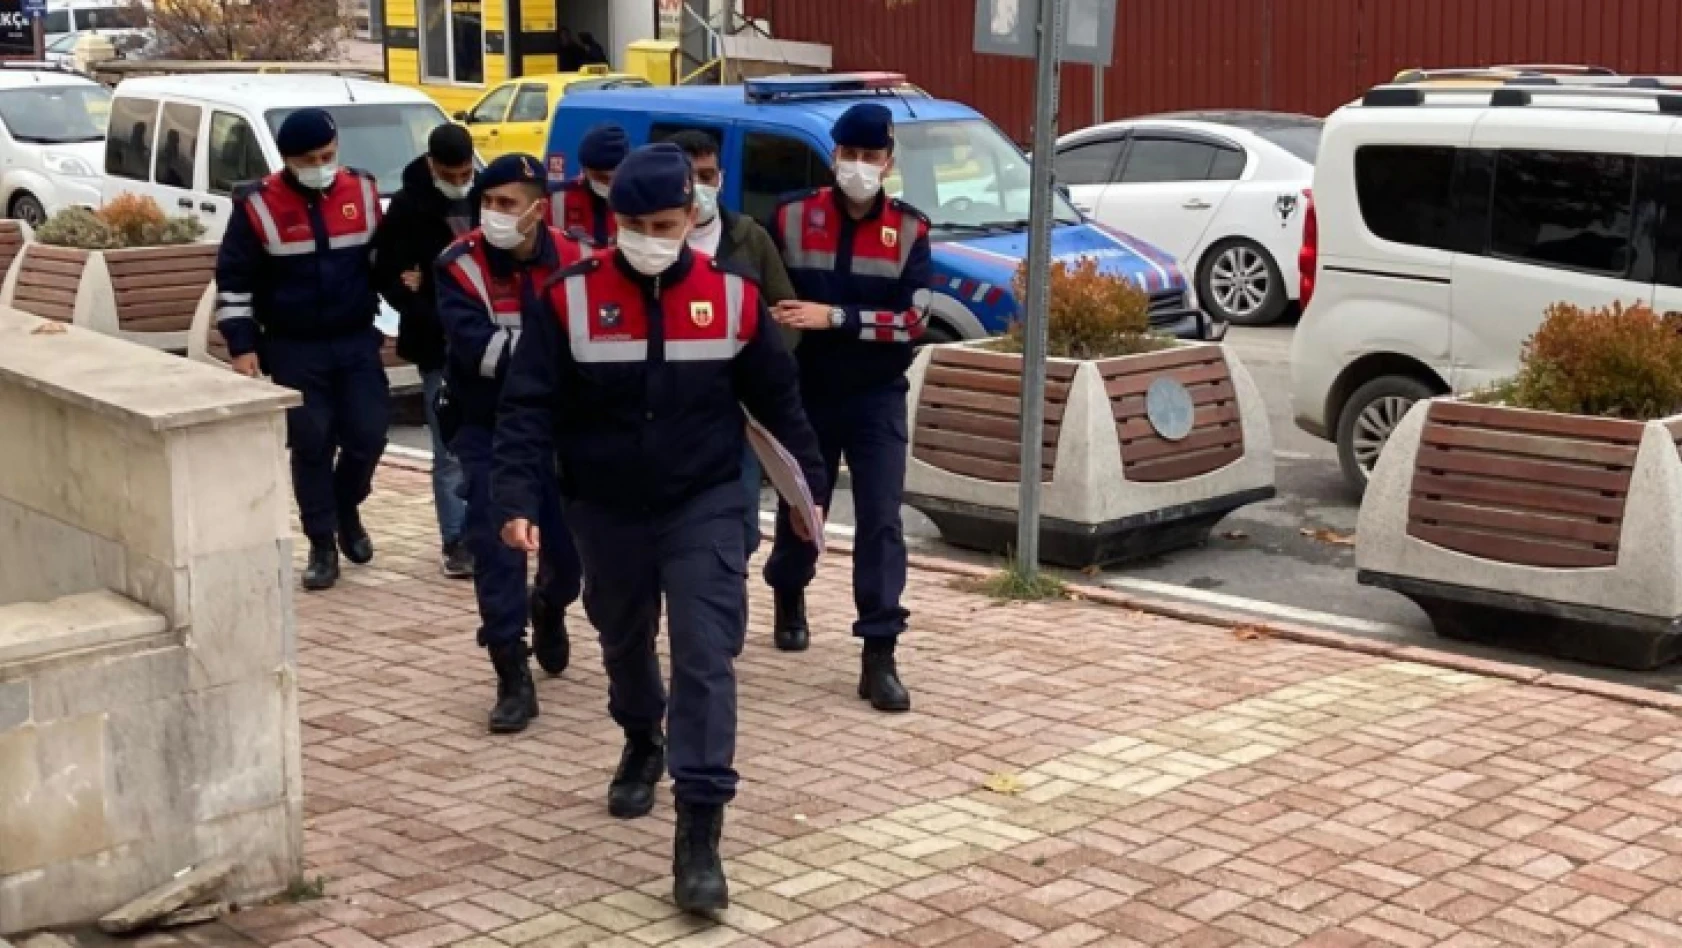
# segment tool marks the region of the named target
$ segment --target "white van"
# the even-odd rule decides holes
[[[10,64],[0,67],[0,208],[5,215],[39,227],[51,215],[72,206],[96,207],[101,203],[100,172],[111,94],[102,85],[65,70],[22,64]]]
[[[1643,300],[1662,311],[1682,310],[1682,81],[1651,78],[1530,77],[1473,88],[1406,85],[1379,87],[1329,118],[1320,147],[1301,261],[1303,314],[1292,347],[1293,409],[1299,428],[1336,443],[1345,479],[1360,491],[1392,429],[1419,398],[1474,389],[1514,375],[1523,346],[1553,302],[1592,306]]]
[[[134,37],[144,40],[149,33],[145,7],[138,8],[126,0],[53,0],[48,5],[44,23],[45,42],[49,47],[64,37],[89,33],[98,33],[108,37],[120,48],[128,46],[124,39]]]

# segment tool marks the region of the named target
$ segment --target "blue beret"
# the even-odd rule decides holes
[[[851,107],[839,117],[832,128],[832,136],[837,146],[867,149],[891,149],[894,143],[892,113],[883,105],[871,103],[861,103]]]
[[[587,132],[580,143],[579,158],[581,164],[586,170],[611,171],[617,168],[630,151],[629,140],[624,130],[617,125],[605,124],[596,126]]]
[[[517,153],[509,153],[494,159],[479,173],[477,182],[480,192],[512,183],[528,183],[547,190],[546,174],[542,165],[533,156]]]
[[[331,144],[337,137],[336,122],[327,111],[317,108],[305,108],[292,113],[283,122],[276,135],[276,144],[283,157],[298,157]]]
[[[660,143],[641,147],[631,152],[618,167],[610,192],[609,203],[615,213],[630,216],[639,216],[670,209],[689,206],[692,199],[692,167],[686,154],[674,144]]]

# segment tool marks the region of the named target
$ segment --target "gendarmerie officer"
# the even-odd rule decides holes
[[[275,136],[286,168],[234,191],[234,206],[217,260],[217,321],[237,371],[252,377],[265,370],[277,384],[300,391],[304,404],[287,412],[288,436],[294,490],[311,553],[301,582],[306,590],[330,589],[340,576],[337,545],[354,564],[368,564],[375,551],[358,515],[387,441],[390,390],[380,355],[384,337],[374,326],[378,305],[372,269],[372,239],[382,216],[379,193],[372,175],[338,165],[337,128],[330,113],[308,107],[290,114]]]
[[[629,152],[629,140],[623,128],[614,124],[602,124],[589,129],[580,141],[579,160],[582,170],[578,176],[561,184],[552,197],[553,223],[563,231],[598,248],[610,246],[615,238],[616,222],[608,202],[608,196],[617,168]]]
[[[623,756],[609,789],[609,810],[618,817],[648,814],[668,746],[660,731],[663,717],[669,729],[669,761],[678,813],[674,852],[674,899],[687,912],[713,911],[729,904],[718,846],[725,806],[735,795],[736,682],[733,662],[743,646],[746,562],[742,521],[746,501],[739,482],[746,408],[797,458],[814,493],[825,487],[817,442],[801,410],[794,362],[783,348],[755,284],[686,247],[695,216],[691,165],[679,148],[664,143],[635,150],[621,166],[610,195],[619,230],[618,244],[566,272],[527,317],[503,397],[496,438],[494,497],[511,516],[503,539],[529,551],[551,541],[534,523],[541,508],[546,456],[556,455],[567,512],[584,563],[586,612],[598,630],[610,683],[609,710],[627,736]],[[664,596],[672,658],[670,713],[655,648]]]
[[[476,189],[480,226],[444,251],[437,264],[438,311],[447,336],[448,414],[452,415],[451,449],[464,465],[468,500],[466,535],[475,561],[474,586],[482,623],[477,640],[488,650],[498,678],[497,700],[487,723],[492,733],[522,732],[539,711],[524,639],[528,603],[526,555],[499,542],[503,518],[494,511],[490,490],[491,456],[497,404],[511,358],[521,340],[521,311],[536,300],[550,279],[585,256],[583,248],[546,223],[547,199],[542,167],[531,155],[511,154],[498,157],[482,171]],[[581,569],[562,516],[553,478],[548,478],[538,514],[544,537],[536,587],[530,594],[534,650],[540,666],[551,675],[559,675],[569,663],[570,648],[562,616],[580,594]]]
[[[907,454],[906,372],[913,358],[912,343],[922,335],[931,273],[927,218],[910,206],[883,193],[882,182],[893,169],[894,138],[891,112],[881,104],[867,103],[848,108],[832,127],[836,188],[819,189],[781,203],[769,223],[799,299],[779,304],[774,314],[782,325],[804,331],[797,353],[805,408],[823,447],[827,485],[832,486],[843,456],[848,464],[856,521],[853,582],[858,616],[853,633],[864,641],[858,694],[880,711],[908,711],[911,699],[899,678],[894,650],[909,616],[901,603],[907,565],[900,511]],[[804,590],[814,577],[816,550],[792,534],[786,505],[779,515],[776,543],[764,571],[775,592],[774,638],[778,648],[796,652],[808,646]]]

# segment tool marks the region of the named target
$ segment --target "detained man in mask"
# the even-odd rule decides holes
[[[560,271],[584,258],[584,248],[547,223],[548,203],[543,168],[536,158],[519,153],[496,158],[481,174],[476,191],[480,226],[451,245],[437,261],[438,311],[448,341],[444,415],[451,448],[463,466],[467,487],[466,541],[474,558],[474,585],[481,621],[477,642],[488,651],[498,682],[497,698],[487,724],[492,734],[523,731],[539,711],[524,640],[528,614],[533,625],[533,651],[545,672],[558,676],[569,663],[570,647],[562,616],[580,594],[580,565],[563,520],[552,475],[538,514],[544,542],[540,548],[536,587],[528,592],[526,554],[497,541],[502,522],[490,499],[492,434],[504,377],[522,336],[521,312]]]
[[[392,198],[375,239],[375,279],[379,292],[401,318],[397,354],[419,370],[423,384],[426,422],[432,438],[434,504],[440,531],[442,570],[450,578],[467,579],[473,575],[473,560],[463,539],[465,516],[460,465],[448,449],[433,406],[444,381],[445,339],[437,312],[437,285],[433,277],[433,263],[451,243],[471,230],[474,210],[469,198],[476,176],[474,147],[469,131],[460,125],[445,122],[430,132],[427,153],[414,159],[404,170],[401,189]]]

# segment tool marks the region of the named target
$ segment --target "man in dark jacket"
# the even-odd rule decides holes
[[[397,353],[419,369],[423,381],[425,418],[432,440],[434,505],[441,535],[443,572],[454,579],[473,576],[473,558],[464,541],[465,501],[462,495],[463,476],[459,462],[448,450],[434,407],[446,365],[444,332],[439,320],[433,263],[452,242],[470,230],[473,211],[469,198],[475,176],[473,142],[465,127],[446,122],[430,134],[427,153],[411,162],[404,171],[401,190],[392,198],[375,239],[375,278],[377,290],[401,317]]]
[[[705,131],[690,129],[674,135],[668,140],[689,155],[695,177],[696,224],[688,236],[689,247],[746,273],[759,281],[762,298],[770,307],[797,298],[780,253],[767,231],[750,217],[722,208],[718,201],[724,178],[717,140]],[[750,557],[757,551],[761,537],[759,510],[762,471],[757,457],[748,449],[743,458],[743,489],[749,501],[745,523],[747,552]],[[798,342],[798,331],[782,330],[784,342],[791,350]]]

